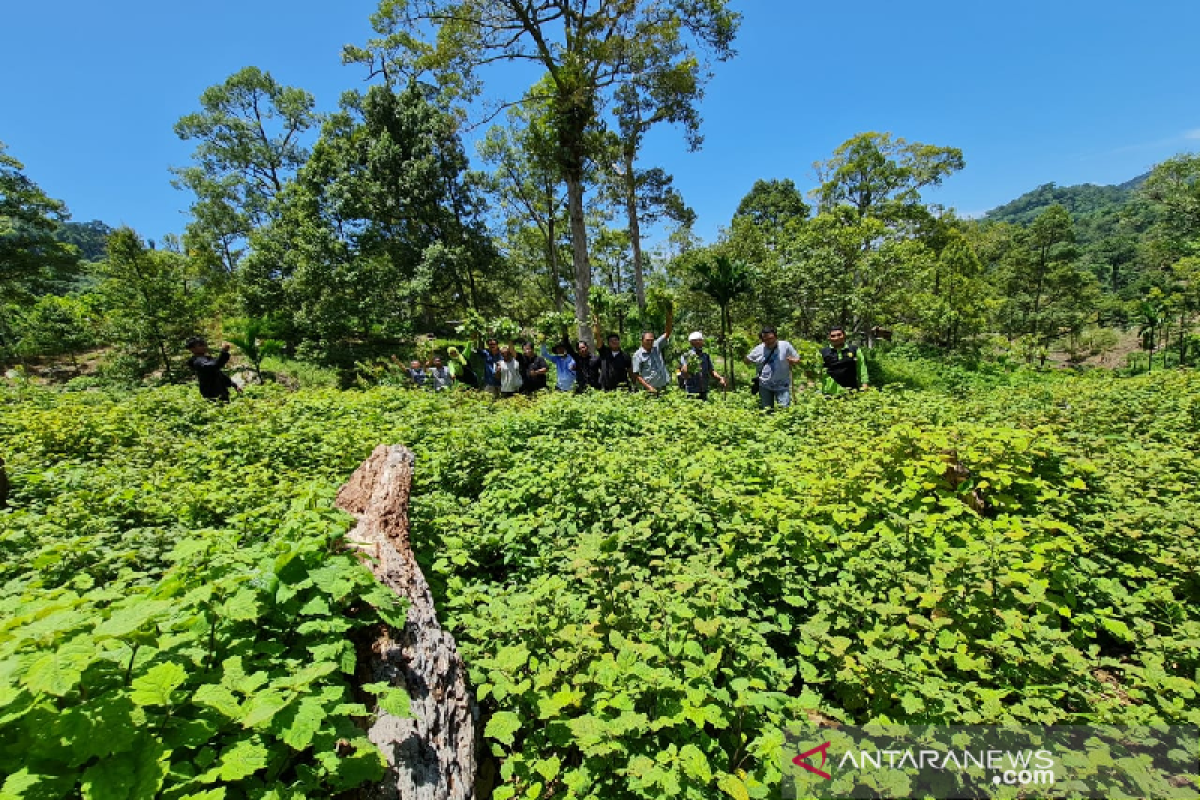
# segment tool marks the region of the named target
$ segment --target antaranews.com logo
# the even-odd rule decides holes
[[[1195,726],[1124,727],[1110,726],[882,726],[827,728],[808,726],[789,731],[782,797],[896,797],[978,798],[1027,796],[1032,789],[1041,797],[1087,797],[1198,798],[1197,767],[1200,733]]]

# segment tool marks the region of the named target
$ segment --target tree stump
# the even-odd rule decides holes
[[[439,626],[430,589],[411,548],[407,513],[415,456],[400,445],[378,446],[338,493],[337,506],[357,517],[357,524],[347,538],[375,561],[367,560],[377,579],[410,602],[406,623],[397,641],[384,631],[369,643],[369,657],[360,661],[360,673],[365,669],[367,682],[385,681],[405,688],[410,696],[412,718],[400,718],[381,712],[368,731],[369,738],[384,752],[390,767],[384,781],[362,793],[364,797],[392,800],[466,800],[475,797],[478,709],[466,685],[466,671],[452,636]]]

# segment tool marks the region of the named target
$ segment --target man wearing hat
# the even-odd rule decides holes
[[[452,383],[457,382],[473,388],[478,388],[479,382],[466,357],[460,353],[457,347],[451,346],[446,349],[449,359],[449,368],[452,378]]]
[[[187,364],[197,375],[200,393],[206,399],[226,402],[230,401],[229,388],[233,387],[240,394],[242,390],[221,370],[230,358],[230,344],[226,343],[222,346],[220,354],[217,358],[211,357],[205,338],[200,337],[190,337],[184,345],[192,353],[192,357],[188,359]]]
[[[688,395],[697,397],[702,400],[707,400],[710,383],[710,379],[717,381],[720,387],[724,388],[726,384],[725,379],[717,373],[713,367],[710,355],[704,351],[704,337],[700,331],[694,331],[689,336],[689,348],[681,357],[680,375],[684,380],[684,388]]]

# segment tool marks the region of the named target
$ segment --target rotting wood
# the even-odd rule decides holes
[[[359,668],[366,671],[367,682],[385,681],[408,690],[413,718],[400,718],[381,712],[369,729],[368,736],[384,753],[390,766],[384,781],[360,793],[364,797],[392,800],[467,800],[476,797],[478,709],[466,685],[466,671],[452,636],[437,622],[432,594],[413,553],[409,537],[408,506],[414,461],[412,452],[399,445],[379,445],[338,493],[337,505],[358,519],[347,538],[368,556],[367,561],[379,581],[410,602],[406,623],[397,640],[384,631],[370,644],[370,658]]]

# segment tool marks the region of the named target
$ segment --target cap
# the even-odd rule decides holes
[[[688,341],[704,340],[704,335],[699,331],[694,331],[688,336]]]
[[[185,343],[185,348],[188,349],[198,345],[205,345],[206,341],[203,337],[193,336],[187,339]]]

